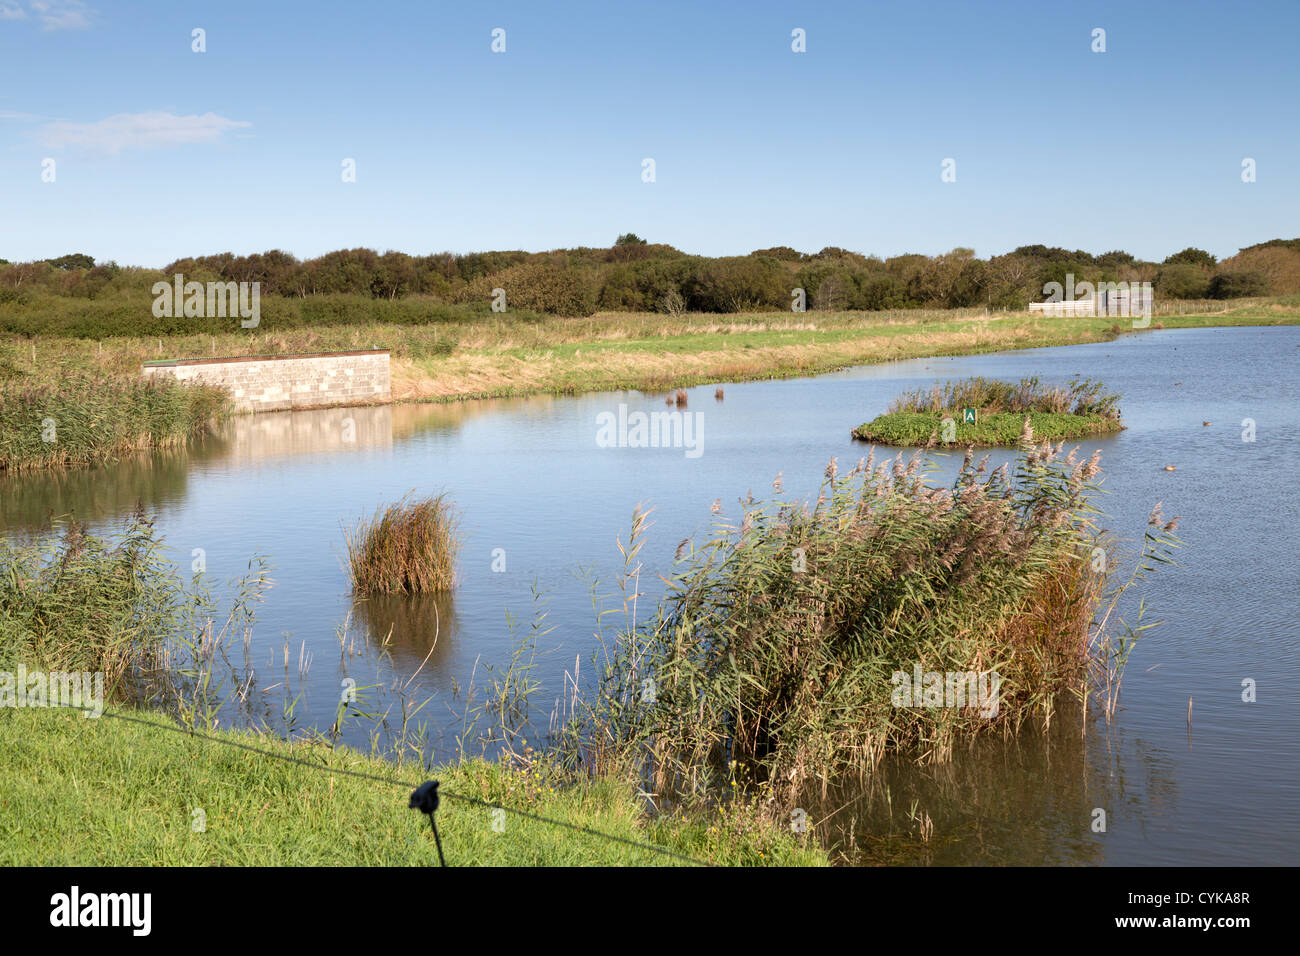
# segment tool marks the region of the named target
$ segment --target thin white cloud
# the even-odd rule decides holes
[[[116,114],[94,123],[53,122],[43,127],[39,132],[44,143],[53,148],[77,147],[114,154],[124,149],[144,149],[219,142],[225,134],[234,129],[251,127],[252,123],[229,119],[210,112],[200,115],[180,116],[160,111]]]
[[[40,119],[38,115],[8,110],[0,110],[0,120],[7,120],[28,121]]]
[[[0,0],[0,21],[26,20],[33,16],[47,31],[66,29],[84,29],[91,27],[95,12],[82,0],[28,0],[25,10],[21,0]]]
[[[31,8],[46,30],[73,29],[82,29],[91,27],[91,18],[93,11],[81,0],[31,0]]]

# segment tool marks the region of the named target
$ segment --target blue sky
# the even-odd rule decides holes
[[[182,255],[281,248],[303,257],[360,245],[413,253],[608,245],[623,231],[706,255],[740,254],[779,243],[812,252],[831,244],[882,256],[971,246],[982,257],[1034,242],[1159,259],[1190,244],[1224,257],[1255,241],[1300,235],[1300,3],[666,3],[310,3],[230,0],[214,3],[0,0],[0,258],[18,260],[81,252],[127,264],[160,266]],[[1093,28],[1106,30],[1106,53],[1091,52]],[[343,159],[356,160],[356,183],[341,182]],[[206,30],[206,53],[190,50],[195,27]],[[1257,182],[1242,183],[1241,163],[1255,159]],[[806,53],[791,50],[794,28],[806,30]],[[642,160],[655,159],[655,183],[642,182]],[[506,52],[490,51],[497,27],[506,30]],[[955,160],[956,182],[940,181],[946,158]],[[55,182],[42,182],[44,159],[55,159]]]

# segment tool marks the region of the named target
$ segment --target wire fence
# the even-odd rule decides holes
[[[217,737],[176,725],[159,723],[136,716],[103,710],[103,716],[247,751],[264,757],[302,766],[331,774],[353,777],[411,790],[409,809],[419,809],[430,817],[441,865],[446,866],[435,817],[440,797],[468,805],[493,810],[500,810],[520,818],[635,848],[692,865],[710,867],[711,863],[653,844],[634,840],[581,825],[490,802],[479,798],[442,790],[437,781],[414,783],[363,771],[331,767],[293,756],[279,753],[239,741]]]

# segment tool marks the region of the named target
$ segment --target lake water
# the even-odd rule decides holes
[[[700,414],[699,456],[684,448],[599,447],[598,415],[667,410],[662,397],[633,392],[422,406],[279,413],[239,418],[221,435],[190,448],[90,471],[0,479],[0,525],[17,537],[48,527],[48,515],[71,513],[99,528],[117,525],[138,499],[151,514],[185,570],[200,548],[211,579],[240,577],[254,553],[269,556],[276,584],[259,612],[250,655],[270,713],[278,713],[287,673],[298,725],[326,727],[333,721],[343,678],[365,686],[410,679],[409,697],[432,700],[420,718],[433,720],[439,756],[453,754],[461,698],[487,664],[501,664],[535,615],[534,583],[546,591],[547,633],[537,671],[547,713],[579,656],[586,673],[595,644],[593,594],[613,596],[621,559],[616,547],[638,503],[655,510],[643,553],[643,588],[652,599],[680,540],[708,532],[711,502],[722,499],[722,519],[738,520],[740,497],[769,497],[773,476],[783,472],[786,497],[814,495],[830,457],[846,470],[868,449],[849,440],[850,429],[878,414],[899,391],[972,374],[1005,379],[1094,377],[1121,394],[1126,431],[1080,447],[1102,449],[1107,528],[1140,543],[1151,506],[1163,500],[1165,516],[1182,515],[1180,566],[1159,572],[1141,589],[1159,626],[1140,642],[1130,661],[1115,725],[1060,718],[1049,733],[985,740],[936,769],[899,761],[885,768],[870,793],[844,792],[811,818],[835,811],[832,824],[870,860],[949,863],[1294,864],[1300,843],[1300,634],[1295,530],[1300,518],[1300,329],[1282,327],[1144,332],[1103,344],[894,363],[801,380],[727,384],[720,402],[712,386],[690,389],[688,411]],[[343,567],[343,525],[411,492],[450,494],[464,517],[459,587],[449,598],[353,602]],[[946,483],[961,456],[939,454]],[[1106,833],[1091,831],[1096,807],[1107,812]],[[1241,701],[1246,679],[1257,682],[1257,702]],[[934,825],[927,841],[914,821],[926,814]],[[1254,422],[1254,441],[1243,441],[1244,420]]]

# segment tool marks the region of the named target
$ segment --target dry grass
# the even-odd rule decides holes
[[[817,374],[853,366],[913,358],[1104,341],[1128,331],[1106,318],[1055,318],[1028,314],[967,309],[878,312],[759,313],[740,315],[602,313],[588,318],[530,318],[508,314],[421,325],[375,324],[258,330],[227,334],[176,335],[168,338],[111,338],[100,342],[76,338],[0,336],[0,372],[20,384],[51,388],[71,373],[102,379],[139,378],[141,362],[158,358],[326,351],[380,347],[392,350],[392,395],[396,401],[435,401],[631,389],[660,392],[685,386]],[[1161,303],[1157,310],[1168,327],[1280,323],[1300,320],[1300,301],[1289,299],[1247,301],[1224,312],[1224,303]]]
[[[356,527],[345,532],[349,572],[354,590],[359,593],[419,593],[449,591],[454,585],[455,560],[459,549],[457,518],[449,500],[440,495],[416,500],[407,499],[378,509],[372,518],[361,518]]]

